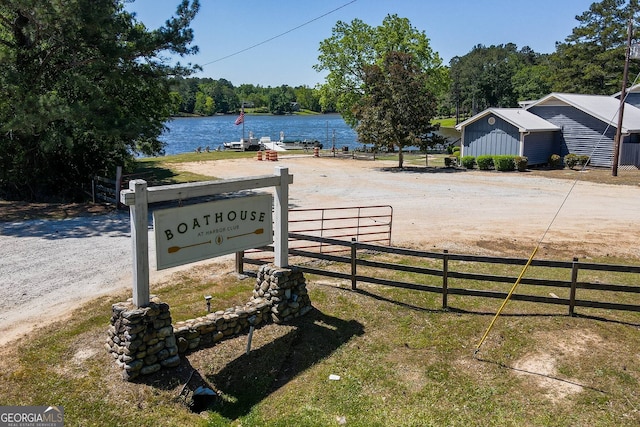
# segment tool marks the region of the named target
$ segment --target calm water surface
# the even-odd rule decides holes
[[[248,139],[250,131],[257,138],[268,136],[273,140],[279,140],[282,131],[286,140],[310,139],[320,141],[326,149],[331,147],[334,142],[336,147],[347,146],[351,149],[363,146],[357,142],[357,134],[344,121],[340,115],[336,114],[305,116],[296,115],[286,116],[245,116],[244,135]],[[192,118],[175,118],[166,124],[169,129],[161,135],[160,140],[166,143],[165,153],[169,155],[193,151],[198,147],[204,148],[208,145],[212,151],[222,146],[223,142],[238,141],[243,137],[243,126],[234,124],[237,116],[221,116],[202,117]]]
[[[268,136],[273,140],[279,140],[282,131],[286,140],[299,140],[308,139],[320,141],[325,149],[335,146],[338,150],[345,146],[351,150],[364,147],[357,140],[357,133],[350,128],[338,114],[327,114],[306,116],[298,115],[276,116],[269,115],[261,116],[245,115],[244,136],[248,138],[251,131],[256,138]],[[161,135],[160,140],[166,143],[165,151],[167,155],[191,152],[200,146],[203,150],[208,145],[212,151],[222,147],[223,142],[236,141],[243,137],[243,126],[234,124],[237,116],[227,115],[221,116],[186,118],[175,118],[167,123],[168,130]],[[443,133],[450,138],[459,138],[457,131],[449,129],[443,129]]]

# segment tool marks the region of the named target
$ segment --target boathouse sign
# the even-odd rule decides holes
[[[272,216],[272,196],[268,194],[260,194],[219,200],[211,202],[154,211],[153,216],[154,222],[157,268],[159,270],[267,245],[273,243]]]
[[[269,175],[151,187],[143,180],[133,180],[129,182],[129,189],[120,191],[120,203],[129,207],[131,224],[133,282],[132,302],[139,307],[147,305],[150,300],[149,279],[148,204],[170,201],[181,201],[210,196],[233,194],[239,198],[244,196],[242,192],[271,187],[275,189],[271,210],[271,202],[261,199],[247,199],[248,204],[209,206],[191,211],[185,209],[178,215],[168,214],[156,224],[156,240],[162,240],[159,252],[164,251],[166,255],[185,255],[193,249],[198,256],[202,256],[201,250],[218,246],[224,251],[238,250],[249,245],[256,247],[273,241],[275,267],[288,267],[288,202],[289,186],[294,180],[287,167],[276,167],[274,175]],[[159,264],[166,268],[174,262],[162,260]]]

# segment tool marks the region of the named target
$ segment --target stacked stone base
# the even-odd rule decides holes
[[[155,296],[147,306],[138,308],[130,301],[113,304],[111,324],[108,330],[109,337],[106,347],[116,361],[117,365],[123,369],[123,378],[129,381],[141,375],[147,375],[158,371],[162,368],[177,367],[180,363],[177,344],[173,329],[169,305],[160,302]]]
[[[269,265],[262,265],[258,272],[256,285],[253,294],[252,301],[266,301],[271,308],[271,314],[272,320],[276,323],[288,322],[294,318],[304,315],[312,308],[311,303],[306,286],[306,280],[302,272],[298,269],[294,267],[289,269],[279,269]]]
[[[168,303],[161,303],[155,296],[147,307],[136,307],[130,302],[113,304],[111,323],[106,347],[123,371],[123,379],[129,380],[156,372],[163,368],[175,367],[180,364],[180,354],[211,346],[224,339],[233,337],[246,333],[252,326],[256,327],[270,322],[283,323],[308,313],[312,308],[303,273],[296,268],[278,268],[268,265],[264,265],[259,268],[252,298],[243,306],[237,306],[172,325]]]

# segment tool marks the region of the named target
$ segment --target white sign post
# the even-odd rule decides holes
[[[288,266],[288,185],[293,182],[293,176],[288,174],[288,168],[276,167],[275,175],[270,175],[246,178],[191,183],[153,187],[148,188],[145,180],[134,180],[130,182],[128,190],[122,190],[120,196],[121,203],[130,207],[131,230],[133,259],[133,303],[138,306],[143,306],[149,303],[148,215],[148,204],[166,201],[179,200],[270,187],[276,187],[276,197],[274,203],[274,264],[280,268]],[[262,227],[262,233],[258,231],[261,227],[257,226],[242,236],[236,236],[231,239],[250,236],[266,237],[267,228]],[[180,247],[181,249],[171,249],[174,253],[183,250],[181,245],[176,244],[166,247],[168,253],[172,247]],[[221,235],[224,239],[235,235],[231,234]],[[261,208],[256,204],[256,213]],[[246,213],[250,219],[252,214]]]

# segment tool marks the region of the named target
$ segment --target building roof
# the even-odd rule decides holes
[[[627,87],[626,92],[629,93],[636,93],[640,92],[640,84],[636,84],[630,87]],[[619,99],[621,92],[623,91],[618,91],[618,92],[611,96]]]
[[[519,132],[555,131],[560,129],[559,127],[524,109],[520,108],[489,108],[454,127],[459,131],[466,126],[489,115],[494,115],[506,121],[519,129]]]
[[[549,106],[568,105],[578,109],[616,128],[618,120],[618,113],[620,105],[620,101],[612,96],[557,93],[552,93],[528,106],[527,110],[539,106]],[[623,116],[623,122],[621,131],[624,133],[640,133],[640,109],[629,104],[625,104]]]

